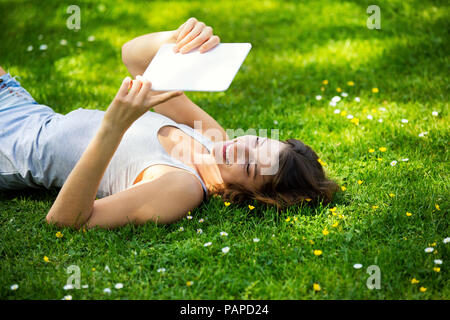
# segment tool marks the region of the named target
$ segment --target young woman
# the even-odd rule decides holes
[[[148,221],[171,223],[181,218],[190,210],[200,205],[209,195],[218,194],[225,200],[237,202],[253,199],[281,208],[307,200],[309,204],[328,203],[338,186],[327,178],[315,152],[299,140],[291,139],[283,142],[271,139],[247,135],[230,140],[225,131],[216,121],[181,92],[152,92],[150,83],[140,77],[162,44],[175,43],[175,51],[183,54],[197,48],[204,53],[219,44],[219,37],[213,34],[213,29],[192,17],[176,30],[143,35],[128,42],[122,48],[123,61],[134,79],[125,78],[117,94],[106,111],[78,109],[65,115],[56,113],[49,107],[38,104],[18,82],[0,68],[0,190],[34,187],[62,187],[46,218],[47,222],[59,226],[116,228],[128,223],[142,224]]]

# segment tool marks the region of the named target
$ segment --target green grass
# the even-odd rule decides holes
[[[297,138],[311,146],[327,164],[327,174],[348,189],[337,194],[331,206],[318,208],[294,207],[280,214],[259,204],[253,212],[243,206],[226,206],[216,197],[193,212],[193,219],[166,226],[156,226],[150,223],[142,227],[127,226],[119,230],[90,230],[86,232],[64,229],[62,238],[56,238],[57,228],[47,225],[44,219],[58,191],[37,190],[0,193],[0,299],[60,299],[69,293],[75,299],[450,299],[448,244],[442,240],[449,236],[448,130],[449,8],[445,1],[378,1],[381,11],[381,30],[366,29],[366,9],[370,1],[321,1],[301,2],[294,1],[206,2],[160,2],[84,1],[80,3],[82,18],[81,30],[75,32],[65,28],[67,1],[30,2],[0,1],[0,21],[1,65],[19,78],[22,84],[38,101],[63,114],[80,107],[105,110],[127,72],[120,59],[121,45],[131,38],[146,33],[176,28],[192,15],[212,26],[223,42],[252,42],[253,48],[228,91],[224,93],[188,93],[191,99],[217,119],[226,128],[276,128],[280,130],[280,139]],[[89,284],[89,289],[64,291],[70,264],[81,268],[81,284]],[[378,265],[381,271],[381,290],[369,290],[366,286],[368,265]],[[328,104],[338,87],[349,94],[336,108]],[[333,110],[337,108],[359,119],[358,126]],[[440,272],[433,271],[433,259],[443,259]],[[323,290],[314,293],[312,283],[319,283]],[[334,206],[341,217],[335,216],[327,209]],[[48,51],[37,50],[42,42],[48,45]],[[119,281],[125,285],[120,291],[113,288]],[[313,249],[323,250],[322,256],[314,256]],[[113,290],[110,296],[102,292],[107,286]],[[434,243],[435,252],[423,252]],[[364,266],[358,270],[352,268],[356,262]],[[89,35],[95,35],[95,42],[86,41]],[[20,287],[15,292],[9,288],[15,283]],[[223,254],[220,249],[229,246],[229,253]],[[411,278],[419,279],[420,284],[411,284]],[[321,233],[325,227],[331,232],[326,236]],[[219,236],[221,231],[229,232],[227,237]],[[426,292],[419,292],[419,286],[427,287]],[[58,44],[64,37],[68,46]],[[161,267],[167,268],[165,273],[156,272]],[[319,94],[324,97],[319,102],[314,97]],[[77,41],[83,41],[82,48],[75,45]],[[210,240],[213,246],[202,246]]]

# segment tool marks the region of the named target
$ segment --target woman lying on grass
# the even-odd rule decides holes
[[[49,107],[38,104],[18,82],[0,68],[0,189],[19,189],[27,187],[62,187],[46,218],[48,222],[59,226],[116,228],[128,223],[141,224],[150,221],[161,223],[174,222],[199,205],[211,195],[221,195],[224,200],[239,202],[253,199],[282,208],[307,200],[309,204],[328,203],[338,186],[326,177],[316,154],[310,147],[295,139],[281,141],[247,135],[230,140],[225,131],[216,121],[181,92],[156,92],[151,90],[151,84],[140,77],[162,44],[175,43],[175,50],[184,53],[197,49],[204,53],[219,44],[219,37],[213,35],[213,29],[191,17],[176,30],[143,35],[126,43],[122,49],[123,60],[134,79],[125,78],[117,94],[106,111],[78,109],[65,115],[56,113]],[[156,112],[148,112],[151,107]]]

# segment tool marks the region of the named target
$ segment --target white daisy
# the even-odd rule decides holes
[[[339,114],[341,112],[340,109],[335,109],[334,112],[335,114]]]
[[[380,107],[379,110],[385,112],[386,110],[386,108],[382,107]]]
[[[401,122],[404,123],[408,123],[408,120],[406,119],[402,119]]]
[[[203,232],[202,229],[197,229],[197,233],[200,234],[204,233]]]
[[[343,97],[347,97],[348,95],[348,93],[344,92],[342,92],[341,95]]]
[[[70,295],[66,295],[68,296],[64,296],[62,300],[72,300],[72,296]]]
[[[72,284],[67,284],[62,288],[65,290],[72,290],[74,288]]]
[[[443,239],[443,243],[446,244],[450,242],[450,237],[446,237],[448,238]]]
[[[391,166],[395,166],[397,164],[397,160],[396,162],[395,160],[390,163]]]
[[[189,214],[186,218],[189,220],[191,220],[193,217],[190,215]]]
[[[123,288],[123,284],[122,283],[118,283],[115,285],[115,289],[122,289]]]
[[[96,41],[95,40],[95,36],[91,35],[92,36],[89,36],[87,40],[90,42]]]
[[[441,259],[436,259],[435,258],[434,263],[437,264],[441,265],[443,262]]]
[[[378,122],[382,123],[383,121],[383,119],[379,119]]]
[[[433,111],[432,114],[434,116],[438,116],[438,112],[437,111]]]
[[[429,247],[424,250],[426,253],[430,253],[434,251],[434,248],[430,247]]]
[[[360,98],[359,97],[355,97],[354,101],[356,102],[360,102]]]
[[[204,247],[211,246],[212,244],[212,242],[208,242],[204,244]]]
[[[341,99],[342,98],[338,96],[334,96],[331,100],[332,102],[336,103],[340,101]]]
[[[349,114],[348,116],[347,114],[347,119],[353,119],[353,115]]]
[[[223,254],[224,253],[228,253],[230,249],[229,247],[225,247],[223,248],[222,249]]]
[[[60,45],[65,46],[66,46],[68,42],[67,41],[66,39],[61,39],[60,41]]]
[[[355,269],[361,269],[363,265],[358,263],[356,264],[354,264],[353,267]]]
[[[224,236],[228,236],[228,233],[223,231],[219,233],[221,234],[219,235]]]
[[[254,237],[253,242],[258,242],[261,240],[259,238],[255,238]]]
[[[110,288],[106,288],[102,291],[105,293],[110,294],[111,293],[111,289]]]
[[[275,120],[272,122],[276,125],[278,125],[278,121],[276,120]]]
[[[33,50],[33,46],[31,45],[27,47],[27,51],[29,52]]]
[[[199,218],[199,223],[203,223],[204,221],[204,219],[202,217],[200,220]]]
[[[167,270],[164,268],[160,268],[156,270],[158,271],[156,272],[161,273],[163,273]]]
[[[330,101],[329,105],[335,107],[336,106],[336,102],[332,101]]]
[[[44,51],[48,49],[48,46],[45,44],[41,44],[43,45],[40,45],[39,49],[42,51]]]
[[[18,284],[14,284],[10,286],[10,289],[14,291],[18,289],[19,287],[19,285]]]
[[[179,230],[180,231],[184,231],[184,227],[180,227]]]
[[[422,137],[423,137],[427,134],[429,133],[427,132],[422,132],[417,136]]]
[[[372,120],[373,120],[373,116],[371,115],[367,115],[367,119]]]
[[[314,98],[319,101],[320,100],[322,99],[322,96],[320,95],[318,95]]]

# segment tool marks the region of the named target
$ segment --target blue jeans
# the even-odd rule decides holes
[[[43,127],[52,120],[56,113],[49,107],[37,103],[25,89],[21,87],[20,83],[8,73],[0,77],[0,190],[17,189],[21,189],[29,187],[41,187],[33,181],[33,176],[39,176],[44,174],[41,169],[39,163],[34,160],[39,158],[39,137]]]

